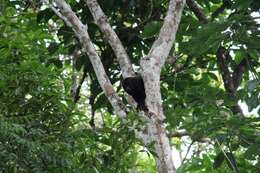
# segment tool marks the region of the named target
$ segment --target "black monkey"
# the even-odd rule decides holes
[[[122,85],[124,89],[127,93],[133,97],[133,98],[137,103],[137,109],[145,111],[148,111],[148,109],[145,104],[145,100],[146,96],[145,91],[143,80],[141,76],[137,76],[135,77],[129,77],[122,80]]]

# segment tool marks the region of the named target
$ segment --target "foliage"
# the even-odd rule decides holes
[[[0,3],[0,149],[0,172],[123,172],[155,172],[154,162],[151,151],[141,148],[141,144],[119,119],[113,115],[113,110],[99,86],[91,64],[86,54],[81,54],[75,59],[71,58],[81,47],[72,30],[68,27],[50,10],[37,1],[33,3],[13,0]],[[178,130],[186,130],[190,137],[180,142],[193,144],[191,156],[185,159],[182,165],[178,168],[178,172],[259,172],[260,142],[259,107],[260,103],[259,58],[259,44],[260,40],[259,25],[259,11],[260,3],[256,0],[239,1],[227,0],[195,0],[209,21],[199,21],[193,12],[187,7],[184,11],[176,40],[171,53],[178,60],[174,63],[167,63],[161,73],[161,89],[168,133]],[[122,1],[112,0],[108,1],[100,0],[100,4],[109,18],[110,23],[120,38],[137,70],[139,59],[148,52],[160,29],[167,6],[168,0],[140,0]],[[112,50],[93,21],[90,13],[82,1],[68,1],[83,23],[88,23],[88,31],[92,40],[100,52],[103,64],[107,73],[118,92],[122,95],[122,90],[119,84],[121,78],[119,66]],[[225,88],[217,62],[216,53],[220,45],[224,47],[229,51],[231,57],[228,62],[230,72],[234,71],[239,63],[245,58],[247,64],[235,97],[230,97]],[[82,88],[80,101],[75,105],[70,97],[71,75],[80,76],[85,71],[87,75],[86,81]],[[237,116],[230,108],[239,101],[244,102],[248,107],[249,111],[256,110],[243,117]],[[137,118],[134,109],[129,115],[129,123],[134,124]],[[95,128],[91,128],[88,123],[95,114]],[[210,145],[199,143],[204,137],[211,141]],[[173,138],[173,144],[180,139]]]
[[[1,39],[0,80],[0,145],[0,172],[107,172],[127,172],[128,169],[132,169],[131,165],[136,164],[136,150],[135,150],[133,134],[124,129],[115,118],[106,120],[107,127],[101,130],[100,134],[88,128],[85,113],[77,108],[69,96],[71,83],[70,78],[67,74],[70,70],[64,61],[59,60],[58,54],[64,52],[62,47],[58,49],[59,53],[55,53],[49,48],[56,40],[41,26],[37,22],[37,16],[35,12],[25,11],[21,12],[10,4],[2,4],[4,10],[0,20]],[[124,154],[121,158],[117,156]],[[124,160],[122,163],[120,159]]]

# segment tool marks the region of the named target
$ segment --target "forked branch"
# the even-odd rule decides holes
[[[100,58],[95,49],[94,45],[90,39],[89,35],[87,31],[87,25],[83,25],[81,21],[79,19],[71,9],[69,5],[63,0],[56,0],[52,1],[54,2],[58,9],[55,8],[53,4],[49,4],[53,11],[71,27],[80,41],[82,45],[83,49],[87,54],[88,55],[97,77],[98,81],[100,85],[107,97],[114,109],[117,115],[121,117],[126,117],[126,109],[124,104],[115,91],[106,73]]]
[[[85,0],[86,3],[93,17],[95,22],[98,26],[102,32],[105,37],[108,41],[116,56],[118,61],[121,68],[123,78],[134,76],[135,74],[132,67],[131,63],[127,54],[119,38],[115,32],[110,25],[107,17],[102,10],[100,6],[96,0]]]

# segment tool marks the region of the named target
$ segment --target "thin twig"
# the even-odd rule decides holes
[[[87,75],[86,71],[83,71],[83,74],[81,79],[75,91],[75,93],[73,93],[73,99],[74,103],[78,103],[77,102],[80,98],[80,96],[79,96],[82,85]]]
[[[190,145],[189,145],[186,153],[184,159],[183,157],[182,163],[182,165],[187,158],[187,156],[191,148],[195,141],[192,141]]]
[[[224,155],[227,160],[230,164],[234,172],[237,173],[237,169],[236,168],[233,164],[231,160],[229,158],[224,150],[217,139],[216,138],[216,143],[217,143],[220,149]]]

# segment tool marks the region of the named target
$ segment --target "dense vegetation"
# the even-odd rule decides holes
[[[84,173],[101,172],[156,172],[154,159],[156,155],[150,146],[144,146],[114,113],[111,106],[99,85],[95,74],[87,55],[77,53],[81,46],[71,29],[64,24],[49,8],[38,1],[6,1],[0,3],[0,172],[80,172]],[[260,27],[259,1],[255,0],[188,0],[184,10],[174,46],[161,75],[161,89],[167,128],[172,146],[181,152],[183,161],[177,170],[181,172],[260,172],[260,108],[260,65]],[[109,0],[99,2],[116,32],[123,43],[138,72],[138,60],[148,52],[160,29],[167,7],[168,0],[133,0],[129,1]],[[120,84],[121,77],[119,67],[112,50],[93,21],[92,17],[83,0],[78,2],[71,0],[70,5],[84,23],[88,23],[88,31],[99,52],[106,72],[123,99],[123,91]],[[76,99],[71,96],[71,89],[75,83],[84,82]],[[129,115],[129,124],[139,126],[136,110],[132,109]],[[245,114],[245,108],[240,106],[238,102],[246,104],[250,113]],[[200,9],[193,8],[195,3]]]

